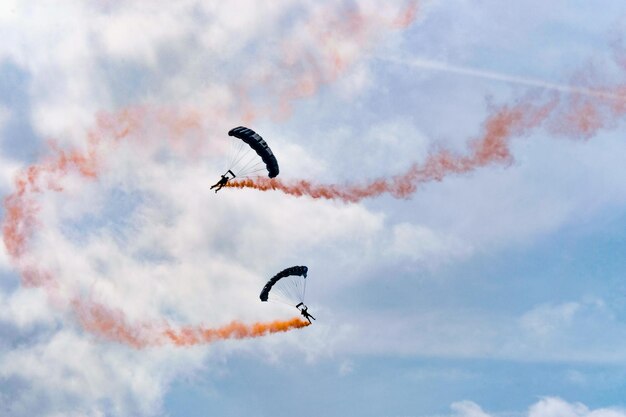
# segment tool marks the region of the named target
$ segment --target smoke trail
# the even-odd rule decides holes
[[[347,7],[340,6],[313,8],[306,20],[294,28],[277,47],[272,44],[272,50],[262,52],[274,57],[274,61],[261,70],[256,67],[252,73],[243,74],[240,78],[246,80],[238,82],[235,88],[243,116],[242,119],[248,122],[258,117],[266,116],[283,119],[290,115],[294,102],[317,94],[323,86],[334,82],[361,58],[366,51],[375,45],[385,32],[405,28],[415,21],[420,1],[410,0],[398,11],[393,7],[381,6],[369,9],[357,4],[351,4]],[[269,99],[272,105],[268,105],[268,101],[255,106],[253,97],[260,93],[265,99]],[[277,57],[275,51],[281,52]]]
[[[206,344],[220,340],[235,339],[254,338],[276,333],[286,332],[291,330],[298,329],[308,326],[308,322],[298,317],[287,320],[278,320],[264,323],[258,322],[251,324],[246,324],[236,321],[234,321],[227,325],[217,328],[193,327],[189,326],[178,330],[169,328],[163,331],[162,338],[178,346],[188,346],[200,344]]]
[[[305,179],[286,183],[279,179],[260,178],[230,181],[226,186],[233,188],[250,188],[262,191],[277,190],[293,196],[308,196],[313,198],[336,199],[346,202],[354,202],[388,193],[397,198],[407,198],[415,192],[420,184],[435,181],[440,181],[446,176],[452,174],[462,174],[492,163],[506,163],[512,160],[508,142],[513,137],[523,135],[543,122],[553,109],[555,102],[535,107],[529,103],[523,102],[511,107],[502,107],[485,122],[482,136],[470,142],[470,152],[466,155],[456,155],[447,150],[442,150],[429,156],[423,164],[415,164],[404,173],[390,178],[375,179],[364,184],[328,185],[316,184]]]
[[[79,322],[84,329],[107,340],[122,343],[139,349],[151,346],[161,346],[167,344],[178,346],[190,346],[202,344],[209,344],[219,340],[254,338],[288,331],[305,327],[310,324],[306,321],[297,317],[287,320],[280,320],[247,324],[237,321],[215,328],[200,326],[186,326],[179,328],[174,328],[168,324],[151,324],[145,323],[137,325],[129,324],[122,311],[109,309],[101,304],[83,299],[75,299],[72,304]]]
[[[417,14],[419,10],[420,2],[416,0],[413,0],[408,3],[406,7],[394,21],[393,23],[395,27],[401,29],[405,28],[409,26],[416,20]]]
[[[36,267],[28,257],[29,243],[40,225],[38,216],[41,209],[39,199],[46,193],[62,193],[64,189],[64,181],[72,174],[86,181],[96,181],[102,170],[102,156],[115,150],[115,146],[123,140],[138,139],[144,147],[150,144],[150,135],[146,134],[154,119],[159,119],[159,126],[171,140],[170,147],[181,150],[177,143],[176,139],[198,129],[196,119],[193,114],[178,115],[174,112],[158,109],[151,111],[138,107],[128,109],[112,114],[102,112],[97,118],[96,126],[88,132],[86,149],[61,149],[53,143],[49,144],[49,155],[19,172],[14,181],[15,191],[4,198],[5,215],[2,224],[2,238],[12,263],[20,273],[23,286],[51,286],[54,281],[51,274]]]
[[[63,151],[52,146],[54,155],[45,159],[42,163],[31,165],[18,176],[15,181],[15,192],[4,198],[5,216],[2,227],[4,243],[10,258],[20,273],[23,286],[34,287],[44,286],[49,289],[53,288],[55,284],[50,274],[23,260],[28,248],[28,244],[38,224],[37,216],[40,208],[37,202],[37,196],[47,191],[62,192],[63,188],[61,184],[61,179],[70,172],[76,173],[85,179],[92,180],[97,177],[97,161],[95,152],[90,151],[85,154],[75,150]]]
[[[470,152],[466,155],[457,155],[447,150],[442,150],[429,156],[423,164],[414,164],[404,173],[388,178],[378,178],[362,184],[319,184],[309,180],[284,181],[280,179],[257,178],[231,181],[225,186],[233,188],[248,188],[264,191],[280,191],[288,195],[340,200],[346,202],[354,202],[388,193],[397,198],[406,198],[415,192],[420,184],[442,180],[446,175],[466,173],[492,163],[504,163],[512,161],[509,144],[511,139],[527,134],[543,125],[553,134],[574,138],[590,138],[601,129],[614,126],[626,113],[626,85],[599,85],[593,77],[579,75],[573,85],[559,84],[465,67],[452,66],[441,62],[422,60],[405,61],[393,60],[403,64],[421,68],[431,69],[540,88],[553,93],[545,104],[531,105],[542,101],[538,95],[511,107],[506,106],[495,110],[485,121],[481,138],[470,143]],[[626,47],[615,48],[615,61],[625,69]]]

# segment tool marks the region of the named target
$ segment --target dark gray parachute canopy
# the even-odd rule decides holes
[[[308,271],[308,266],[292,266],[281,271],[271,278],[265,285],[260,294],[260,299],[265,302],[272,298],[276,301],[283,302],[294,306],[299,303],[303,302],[306,285],[306,279]]]
[[[228,135],[240,139],[251,147],[261,158],[265,164],[268,173],[268,177],[273,178],[279,174],[279,167],[276,158],[266,142],[261,136],[251,129],[241,126],[229,130]]]

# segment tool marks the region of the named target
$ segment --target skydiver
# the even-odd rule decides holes
[[[216,193],[220,190],[227,184],[229,180],[235,178],[235,177],[234,173],[230,170],[228,170],[225,174],[221,175],[221,179],[215,184],[210,187],[210,189],[216,188],[215,193]],[[232,176],[232,178],[231,179],[228,175],[229,172]]]
[[[306,305],[303,305],[302,309],[301,310],[301,315],[305,317],[308,321],[310,325],[311,323],[311,319],[316,320],[313,316],[308,313],[308,309]]]

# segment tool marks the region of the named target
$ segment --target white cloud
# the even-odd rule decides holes
[[[81,296],[119,311],[130,325],[168,322],[183,325],[221,326],[233,320],[248,322],[290,317],[294,311],[257,302],[259,291],[266,279],[279,269],[307,259],[321,248],[337,247],[336,258],[353,264],[385,235],[383,216],[358,205],[290,198],[274,193],[225,190],[216,195],[207,189],[218,170],[214,162],[190,158],[168,148],[168,142],[138,141],[134,137],[116,147],[104,142],[93,149],[98,155],[98,180],[87,178],[72,170],[44,171],[37,184],[42,191],[32,194],[37,203],[37,224],[27,253],[16,262],[21,266],[33,266],[54,276],[54,284],[47,290],[21,289],[3,298],[7,306],[1,318],[21,330],[66,323],[47,340],[38,340],[4,354],[3,378],[17,378],[31,387],[30,392],[10,401],[16,416],[47,412],[60,413],[71,408],[88,415],[155,414],[169,381],[183,369],[197,369],[204,355],[194,356],[182,366],[167,356],[168,348],[139,352],[66,327],[75,320],[69,301]],[[260,340],[255,344],[225,344],[220,349],[226,355],[245,350],[268,358],[288,350],[301,352],[309,362],[332,356],[338,345],[345,344],[351,329],[320,308],[327,324],[317,326],[299,334]],[[98,389],[104,382],[112,384],[110,388]],[[348,285],[338,280],[336,285]]]
[[[29,346],[21,347],[2,353],[0,372],[1,378],[17,378],[29,388],[22,391],[6,405],[13,415],[64,415],[67,411],[82,415],[155,415],[161,411],[161,400],[166,384],[174,374],[183,372],[191,366],[198,366],[204,355],[191,350],[174,352],[167,349],[147,351],[138,351],[120,346],[99,344],[68,329],[55,332],[49,340],[41,340]]]
[[[462,417],[490,417],[489,414],[485,413],[479,405],[473,402],[469,401],[461,401],[452,404],[451,409],[456,412],[455,416]]]
[[[626,410],[603,408],[591,410],[583,404],[579,403],[569,403],[559,398],[547,397],[530,407],[527,417],[621,417],[626,416]]]
[[[31,388],[12,400],[12,415],[155,415],[171,379],[201,368],[209,353],[166,348],[138,351],[101,340],[72,327],[75,320],[66,302],[79,294],[122,311],[130,323],[169,321],[175,324],[221,325],[233,319],[248,321],[281,317],[293,312],[256,302],[261,284],[279,268],[313,260],[312,271],[319,271],[317,288],[330,291],[354,285],[362,273],[402,260],[423,266],[470,255],[476,248],[497,247],[555,230],[585,210],[623,202],[623,145],[617,139],[584,148],[545,144],[520,153],[520,163],[506,171],[491,169],[429,188],[408,206],[412,214],[399,221],[382,210],[392,205],[351,205],[251,191],[210,193],[208,187],[222,167],[212,145],[231,125],[242,123],[244,81],[274,79],[279,92],[294,74],[285,59],[285,37],[296,44],[289,53],[304,53],[294,66],[310,64],[308,82],[340,61],[356,61],[379,35],[375,25],[355,38],[333,33],[328,18],[337,3],[266,2],[250,1],[208,4],[195,1],[136,3],[123,1],[42,3],[3,2],[0,6],[0,55],[27,74],[32,126],[39,135],[85,147],[85,130],[100,131],[93,124],[97,111],[131,103],[165,103],[185,112],[191,102],[198,110],[198,129],[187,136],[163,128],[167,110],[146,116],[139,136],[143,142],[100,147],[102,174],[93,182],[71,173],[63,177],[64,191],[39,195],[41,222],[25,262],[53,272],[59,287],[50,299],[41,290],[23,289],[0,296],[4,309],[0,317],[23,333],[45,326],[39,337],[2,354],[2,378],[17,378]],[[559,305],[539,306],[519,316],[494,318],[489,311],[421,311],[416,314],[373,312],[366,330],[361,322],[340,316],[332,304],[317,307],[325,322],[295,334],[205,348],[219,356],[245,352],[271,360],[285,350],[298,351],[311,361],[357,351],[472,357],[596,360],[619,341],[625,330],[599,307],[577,301]],[[439,138],[427,137],[413,119],[417,106],[409,114],[374,123],[362,117],[359,145],[372,151],[346,156],[346,148],[356,143],[354,125],[336,128],[328,146],[315,155],[306,151],[323,140],[305,134],[268,130],[291,178],[345,175],[347,179],[373,173],[393,174],[426,155],[428,145]],[[374,68],[358,65],[330,93],[342,96],[341,106],[376,87]],[[383,20],[392,20],[403,1],[384,6],[368,0],[357,7]],[[593,334],[599,343],[582,343],[575,334],[582,319],[585,331],[607,324],[609,336]],[[182,138],[205,142],[193,157],[172,152]],[[274,98],[254,105],[255,117],[275,117]],[[8,188],[17,166],[0,162],[0,187]],[[473,417],[487,416],[475,403],[456,404],[456,412]],[[534,343],[564,331],[571,346],[548,339],[546,351],[537,352]],[[468,138],[465,129],[438,117],[433,123],[463,131],[459,141]],[[472,32],[462,25],[443,25],[441,31],[457,28],[451,36]],[[330,34],[331,49],[319,49],[319,35]],[[483,21],[482,10],[466,2],[476,21]],[[463,39],[449,51],[453,54],[475,41]],[[342,376],[353,371],[350,360],[338,367]],[[552,173],[556,157],[570,161]],[[10,265],[3,247],[0,266]],[[590,175],[578,174],[580,166],[588,165]],[[477,113],[471,109],[463,115],[473,120]],[[317,105],[335,111],[337,107],[322,102]],[[600,189],[591,204],[585,197]],[[606,360],[624,360],[619,352]],[[308,63],[311,53],[323,59]],[[438,100],[451,101],[444,93]]]
[[[285,311],[256,303],[260,286],[270,274],[294,257],[289,253],[296,248],[302,256],[328,241],[356,245],[380,230],[381,218],[360,207],[292,199],[285,202],[280,196],[222,192],[218,197],[208,191],[209,182],[219,169],[196,158],[194,164],[175,156],[159,161],[164,149],[145,141],[138,145],[100,146],[102,175],[94,182],[73,173],[45,176],[38,185],[46,189],[50,181],[65,187],[63,192],[51,191],[36,195],[39,221],[28,255],[18,261],[53,274],[57,286],[51,291],[21,289],[3,296],[2,320],[14,326],[17,332],[35,331],[40,336],[2,354],[2,378],[19,380],[29,388],[10,400],[11,415],[149,415],[158,413],[167,384],[173,377],[200,367],[207,351],[160,349],[140,351],[104,341],[71,326],[75,319],[66,303],[79,294],[122,311],[130,323],[169,320],[173,323],[220,325],[235,319],[248,321],[285,317]],[[208,124],[228,125],[222,110],[233,104],[234,91],[214,86],[236,82],[232,74],[213,71],[227,59],[237,68],[254,68],[251,58],[240,49],[272,35],[274,22],[290,10],[292,2],[273,2],[264,6],[255,1],[209,7],[196,2],[141,4],[118,2],[87,4],[73,2],[3,5],[0,55],[26,74],[31,126],[40,135],[85,148],[85,131],[103,134],[92,124],[98,110],[129,101],[141,103],[148,95],[155,104],[173,99],[198,103],[195,92],[215,106],[218,116],[201,121],[200,131]],[[311,331],[307,341],[288,336],[258,341],[264,348],[255,351],[277,353],[284,344],[301,350],[312,360],[332,350],[332,340],[342,334],[320,325]],[[141,134],[166,144],[172,138],[158,131],[161,125],[157,117],[154,129],[143,129]],[[240,348],[227,342],[220,348],[227,354]],[[175,54],[174,68],[164,65],[169,53]],[[14,172],[2,163],[2,180]],[[132,90],[145,80],[150,91]],[[284,151],[298,155],[296,147]]]
[[[13,184],[14,178],[20,167],[20,164],[13,160],[5,156],[3,152],[0,152],[0,192],[6,193]],[[10,108],[0,104],[0,132],[4,129],[11,118],[13,116]]]
[[[527,312],[521,317],[520,322],[521,326],[525,329],[540,336],[544,336],[558,329],[571,324],[576,313],[581,309],[580,303],[570,302],[555,306],[547,305],[539,306]]]
[[[622,363],[626,350],[626,328],[609,308],[600,300],[581,300],[552,305],[541,304],[519,314],[491,310],[487,302],[483,308],[469,308],[463,303],[456,302],[443,308],[431,305],[428,294],[415,294],[410,315],[406,311],[406,305],[400,304],[399,308],[360,314],[357,321],[349,312],[343,320],[352,327],[350,343],[337,345],[334,351],[341,353],[414,355],[421,356],[451,358],[486,358],[521,361],[564,361],[599,364]]]
[[[353,362],[349,360],[345,360],[340,363],[339,370],[339,375],[342,376],[346,376],[352,374],[354,371],[354,364]]]
[[[358,98],[359,94],[371,88],[374,82],[374,77],[371,73],[370,69],[364,65],[357,65],[345,76],[340,79],[337,85],[338,94],[346,101],[352,101],[352,105]]]
[[[592,410],[580,402],[571,403],[557,397],[545,397],[530,407],[526,416],[529,417],[622,417],[626,416],[626,410],[615,408],[600,408]],[[487,413],[477,404],[471,401],[462,401],[451,404],[451,408],[455,412],[454,417],[494,417],[504,414],[498,413]]]
[[[7,296],[0,292],[0,297],[3,307],[0,313],[0,320],[14,325],[22,330],[29,329],[37,325],[50,325],[59,318],[56,313],[50,306],[46,293],[40,289],[17,289],[16,291]]]
[[[512,152],[516,161],[510,167],[485,167],[459,177],[450,176],[440,183],[426,185],[413,197],[411,204],[413,211],[419,213],[420,223],[441,233],[447,233],[462,241],[471,242],[475,252],[497,250],[504,247],[512,247],[531,244],[567,227],[575,227],[598,218],[606,210],[618,210],[624,202],[624,166],[616,162],[616,156],[625,151],[625,146],[616,133],[609,132],[587,142],[571,142],[547,138],[540,134],[529,139],[522,139],[512,142]]]
[[[0,21],[4,20],[8,20],[15,15],[19,5],[19,0],[7,0],[6,2],[2,2],[0,6]]]
[[[391,242],[388,248],[388,252],[393,256],[404,258],[426,265],[436,265],[445,260],[448,261],[455,258],[461,258],[471,253],[471,246],[453,237],[440,234],[425,226],[406,223],[401,223],[393,226],[391,234],[392,236]]]

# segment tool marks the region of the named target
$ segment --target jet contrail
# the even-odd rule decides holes
[[[569,85],[553,83],[542,80],[512,75],[491,71],[465,66],[458,66],[439,61],[418,58],[414,59],[386,58],[382,60],[415,68],[438,71],[503,82],[534,87],[562,92],[615,100],[626,100],[626,96],[604,91]]]

